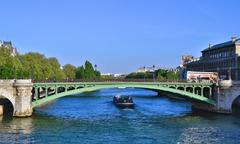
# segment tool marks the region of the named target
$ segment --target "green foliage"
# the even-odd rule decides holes
[[[112,80],[116,78],[112,75],[102,75],[100,78],[103,80]]]
[[[92,64],[88,61],[85,62],[85,66],[82,66],[77,68],[74,66],[70,64],[65,65],[62,70],[60,64],[57,59],[57,58],[52,57],[50,58],[46,58],[43,54],[31,52],[21,55],[17,54],[16,56],[12,56],[10,50],[4,47],[0,47],[0,79],[12,79],[14,78],[19,79],[23,79],[30,78],[35,80],[36,81],[50,80],[55,81],[63,80],[65,79],[69,79],[73,80],[77,78],[80,79],[92,79],[99,78],[100,76],[100,72],[94,70]]]
[[[101,72],[96,70],[95,69],[95,74],[96,78],[100,78],[101,76]]]
[[[92,62],[86,61],[84,65],[85,66],[81,66],[76,69],[76,78],[79,79],[91,80],[100,78],[101,75],[99,71],[94,70],[93,65],[90,63]]]
[[[85,66],[84,73],[85,79],[89,79],[96,78],[96,75],[94,69],[92,65],[89,61],[87,61],[85,62]]]
[[[156,72],[156,74],[157,80],[161,81],[170,80],[171,81],[180,79],[179,78],[179,72],[177,72],[173,70],[158,69]]]
[[[57,59],[53,57],[47,58],[42,54],[38,53],[30,52],[26,54],[22,55],[17,54],[16,56],[12,56],[10,50],[4,47],[0,47],[0,79],[11,79],[15,78],[20,79],[31,78],[37,81],[48,80],[53,80],[55,81],[67,79],[73,80],[76,79],[93,80],[101,78],[104,79],[114,79],[114,76],[101,76],[100,72],[93,69],[98,66],[94,66],[88,61],[85,62],[84,66],[76,67],[70,64],[66,64],[61,70],[61,66]],[[154,78],[160,81],[171,80],[177,80],[179,77],[179,73],[172,70],[157,69],[154,73],[150,72],[140,73],[131,73],[125,77],[128,79],[152,79]]]
[[[167,79],[173,81],[174,80],[178,80],[180,76],[179,73],[180,72],[168,71],[167,75]]]
[[[180,79],[179,78],[179,72],[178,72],[171,70],[159,69],[155,71],[154,74],[151,72],[135,73],[131,73],[126,76],[126,79],[153,79],[153,76],[156,80],[160,81],[164,81],[169,80],[171,81]]]
[[[156,77],[158,81],[163,81],[167,79],[167,75],[168,71],[163,69],[160,69],[156,70],[155,74],[156,72]]]
[[[24,68],[28,73],[29,75],[26,77],[31,78],[37,80],[47,80],[51,79],[51,76],[53,72],[50,64],[48,60],[48,59],[45,58],[45,56],[39,53],[35,53],[31,52],[21,56],[20,59],[22,63]]]
[[[0,71],[1,79],[9,79],[13,78],[14,74],[14,72],[10,67],[0,66]]]
[[[63,71],[65,74],[67,79],[72,79],[72,80],[76,78],[76,67],[70,64],[67,64],[63,66]]]
[[[81,67],[77,67],[76,72],[76,78],[79,79],[84,79],[85,77],[84,73],[85,75],[85,70],[83,66],[79,66]]]
[[[132,73],[131,73],[126,76],[126,79],[152,79],[153,78],[153,74],[149,72],[142,73],[144,72],[140,73],[134,73],[136,72]]]
[[[20,76],[20,72],[22,68],[22,65],[17,56],[15,57],[11,56],[10,50],[5,48],[0,47],[0,78],[3,79],[12,78],[16,78],[19,74]]]
[[[66,78],[66,77],[65,73],[61,70],[61,66],[57,59],[53,57],[52,58],[48,58],[48,61],[50,65],[51,71],[52,72],[50,76],[50,79],[55,80],[61,80]]]

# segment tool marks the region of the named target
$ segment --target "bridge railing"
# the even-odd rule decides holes
[[[159,81],[161,80],[145,79],[87,79],[89,80],[85,79],[67,79],[63,80],[33,80],[33,83],[60,83],[75,82],[175,82],[184,83],[188,81],[185,80],[163,80]]]

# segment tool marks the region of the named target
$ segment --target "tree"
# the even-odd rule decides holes
[[[65,65],[62,70],[60,64],[57,59],[56,57],[47,58],[42,54],[34,52],[30,52],[23,55],[18,54],[15,56],[12,55],[10,49],[9,49],[5,47],[0,47],[0,78],[5,79],[19,78],[18,79],[30,78],[36,81],[49,80],[60,80],[65,79],[67,78],[72,80],[76,78],[81,79],[92,79],[99,78],[100,76],[100,72],[95,70],[92,65],[89,61],[86,61],[84,66],[78,67],[76,70],[76,67],[70,64]],[[97,68],[97,65],[95,65],[95,69]]]
[[[61,80],[66,78],[65,73],[62,71],[61,66],[58,61],[55,57],[51,57],[53,58],[48,58],[48,63],[49,61],[50,67],[52,72],[50,76],[50,79],[55,80]]]
[[[95,73],[96,78],[101,78],[101,72],[96,70]]]
[[[45,56],[39,53],[35,53],[31,52],[21,56],[20,59],[22,63],[25,70],[28,71],[30,79],[31,78],[37,80],[45,80],[49,79],[53,72],[52,71],[51,66],[47,59],[46,60]]]
[[[133,72],[135,73],[131,73],[126,76],[126,79],[152,79],[153,77],[152,78],[152,73],[148,72],[138,72],[140,73]]]
[[[85,70],[83,66],[79,66],[81,67],[77,67],[76,72],[76,78],[79,79],[85,79]]]
[[[63,66],[63,71],[65,74],[67,79],[71,79],[72,80],[76,78],[76,67],[70,64],[67,64]]]
[[[158,69],[157,71],[156,69],[156,74],[157,80],[162,81],[166,79],[167,75],[167,71],[163,69]]]
[[[98,65],[94,65],[95,69],[95,71],[92,64],[90,63],[92,62],[86,61],[85,60],[85,65],[83,66],[78,67],[76,70],[76,78],[79,79],[85,79],[89,80],[99,78],[101,77],[101,73],[100,72],[96,70],[97,66]]]
[[[19,73],[20,73],[21,68],[22,70],[22,65],[18,58],[19,57],[13,57],[11,54],[10,50],[6,48],[2,47],[0,47],[0,78],[5,78],[3,79],[10,78],[17,78]]]
[[[167,79],[170,80],[175,80],[179,79],[179,73],[174,71],[168,71],[167,74]]]
[[[85,68],[84,73],[85,79],[92,79],[96,78],[95,70],[94,69],[92,65],[89,61],[86,61],[85,64]]]

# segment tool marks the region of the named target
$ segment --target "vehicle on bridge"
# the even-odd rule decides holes
[[[218,75],[218,73],[216,72],[204,72],[192,71],[188,71],[187,74],[187,82],[192,82],[201,83],[199,82],[206,83],[217,83],[219,78]]]
[[[113,102],[117,107],[122,108],[133,108],[134,107],[134,103],[133,102],[132,97],[128,96],[124,96],[118,95],[113,97]]]

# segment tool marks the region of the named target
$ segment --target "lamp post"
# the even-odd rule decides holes
[[[231,73],[231,67],[229,67],[228,74],[228,80],[232,80]]]
[[[153,65],[153,81],[155,81],[155,65]]]
[[[95,71],[97,71],[97,65],[96,64],[94,65]]]
[[[145,66],[143,67],[144,71],[144,83],[145,81],[145,77],[146,71],[146,67]]]
[[[96,77],[97,69],[97,64],[94,65],[95,73],[94,71],[95,75],[94,80],[95,82],[96,80],[97,75]]]

